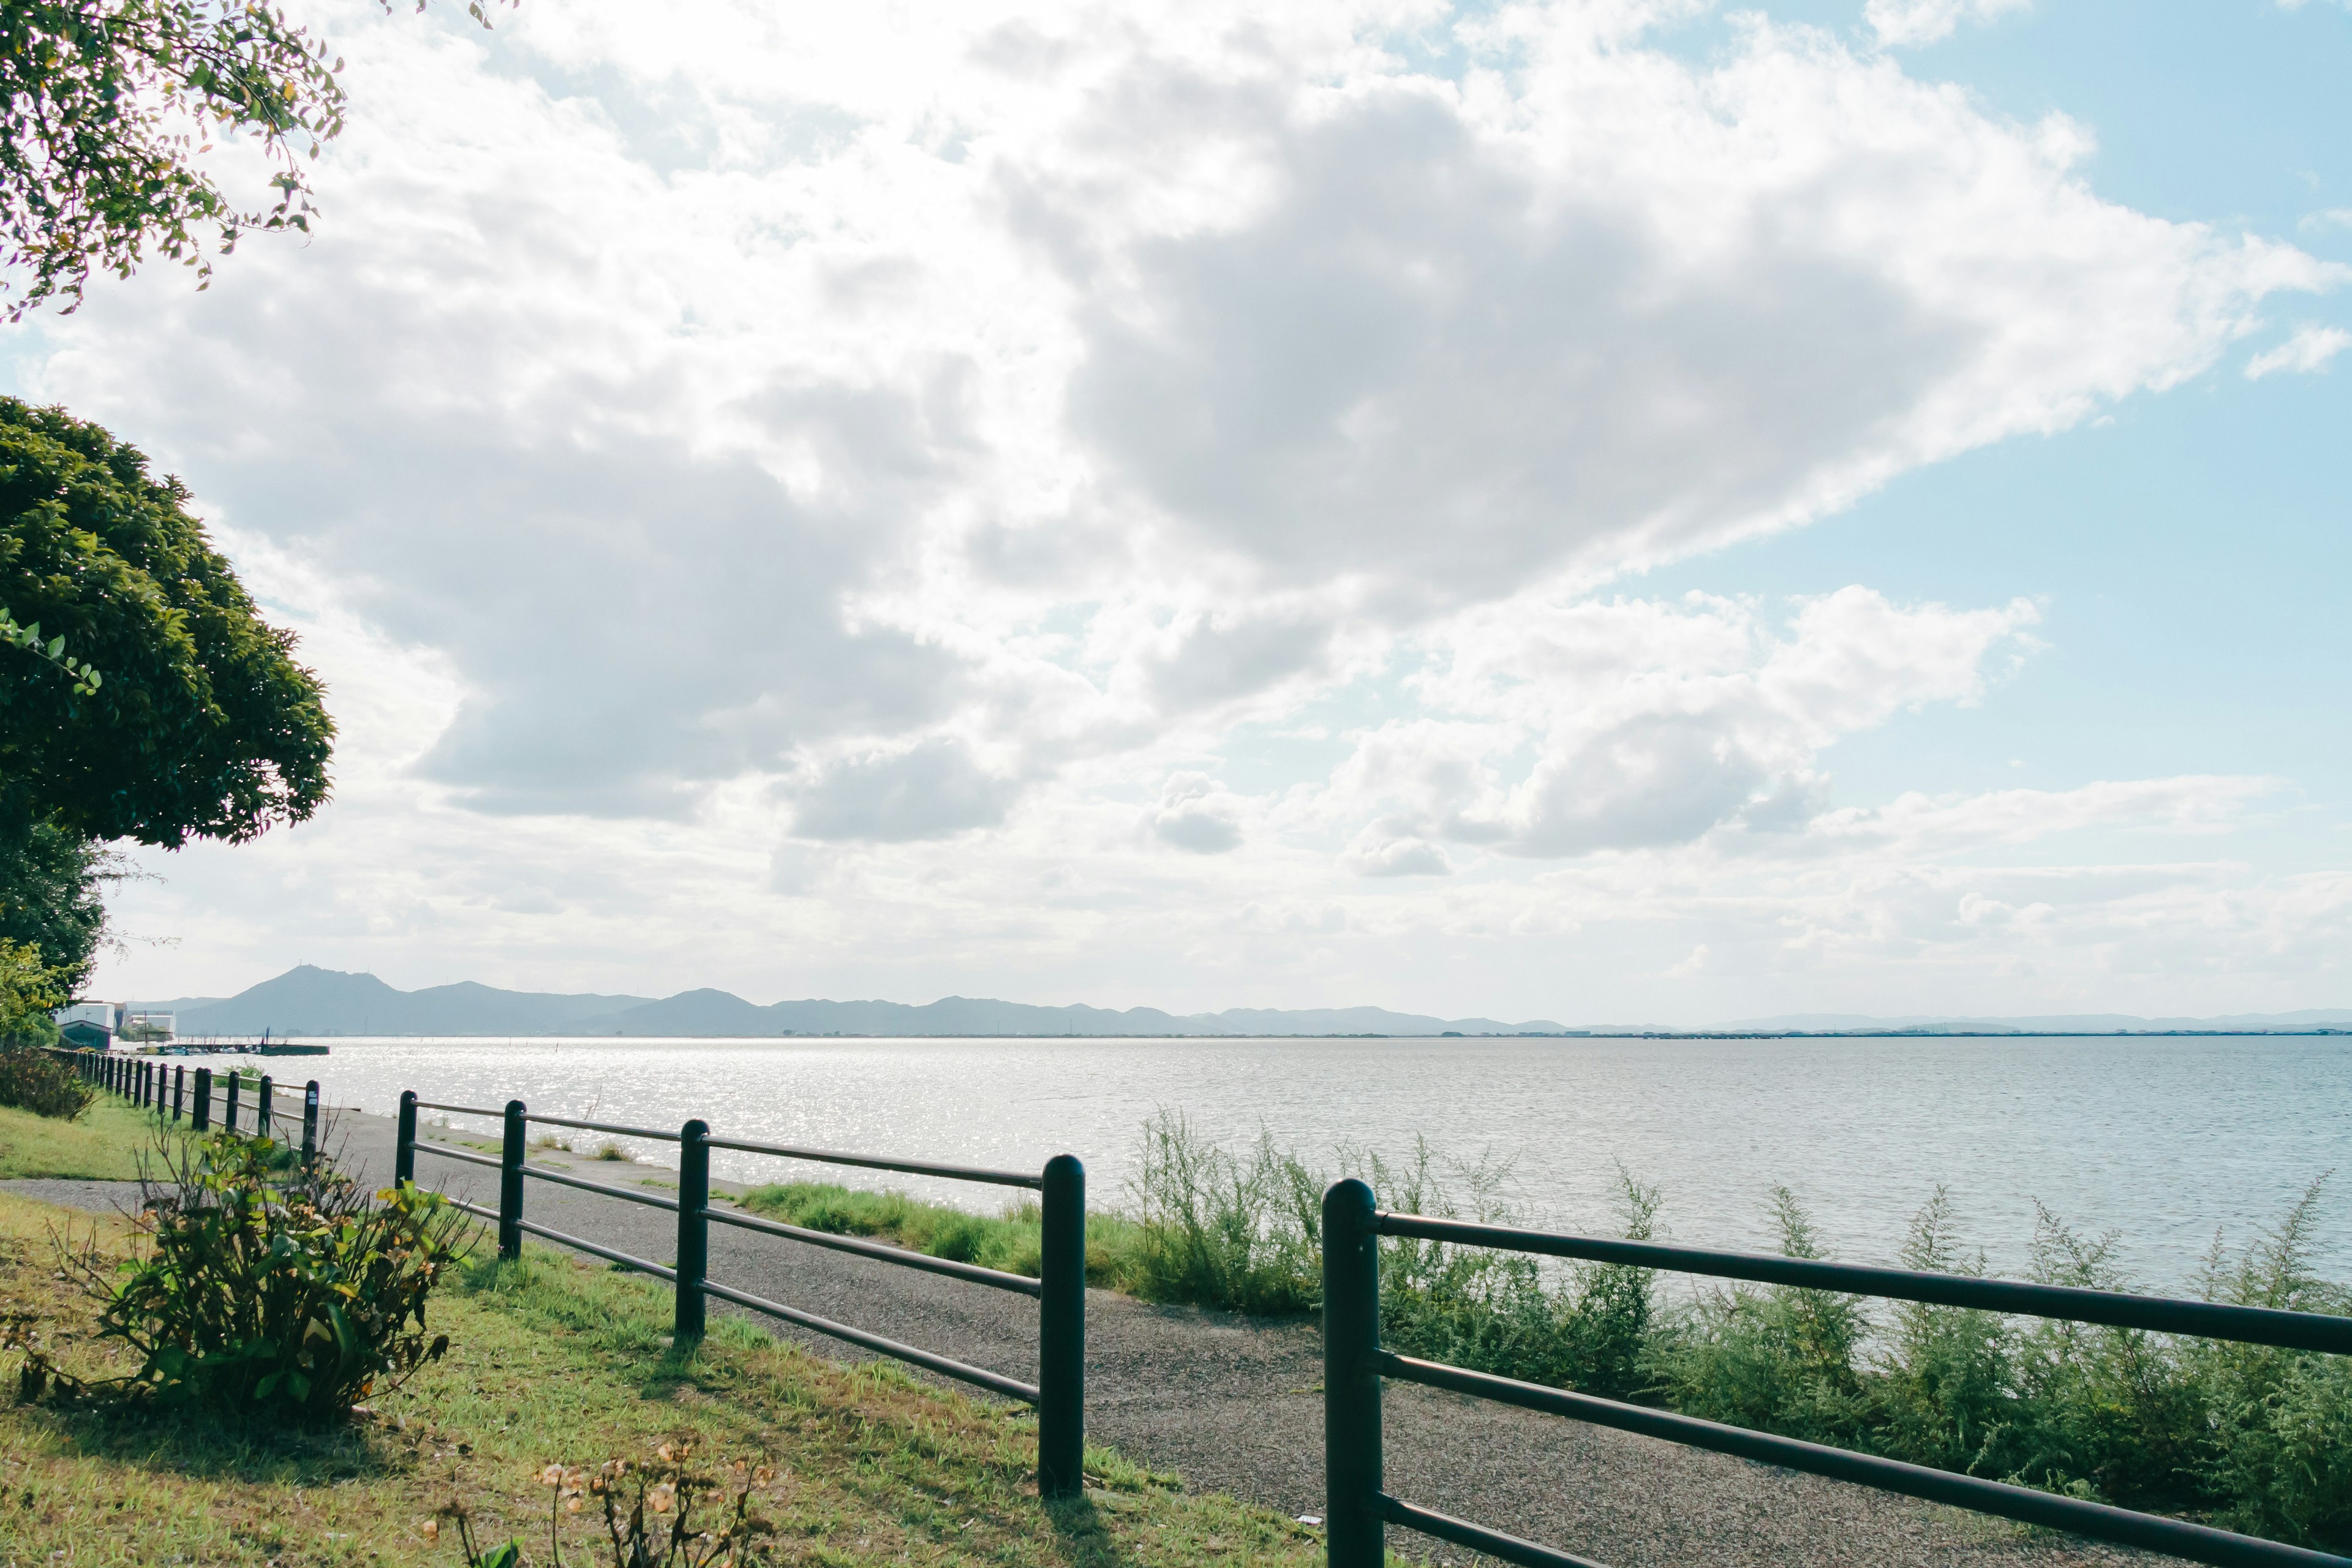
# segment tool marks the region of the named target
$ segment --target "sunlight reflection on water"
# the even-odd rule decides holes
[[[1656,1040],[334,1039],[331,1058],[257,1062],[292,1081],[317,1072],[329,1102],[387,1111],[403,1088],[451,1102],[495,1105],[520,1097],[537,1110],[665,1128],[700,1114],[720,1133],[821,1147],[1029,1169],[1065,1149],[1085,1159],[1096,1203],[1117,1202],[1144,1119],[1167,1107],[1221,1141],[1254,1140],[1261,1126],[1318,1164],[1344,1142],[1394,1153],[1424,1134],[1440,1155],[1509,1161],[1516,1201],[1539,1220],[1578,1229],[1607,1227],[1614,1163],[1664,1190],[1671,1238],[1709,1246],[1768,1247],[1768,1189],[1785,1182],[1811,1206],[1822,1237],[1842,1258],[1892,1261],[1906,1221],[1938,1182],[1950,1187],[1967,1233],[2001,1273],[2021,1268],[2037,1198],[2086,1231],[2120,1230],[2120,1258],[2147,1287],[2180,1286],[2220,1227],[2236,1243],[2278,1216],[2310,1181],[2333,1168],[2320,1241],[2328,1273],[2352,1279],[2352,1037],[2328,1037]],[[756,1180],[814,1169],[721,1152],[716,1173]],[[994,1204],[994,1191],[887,1178],[889,1183],[982,1207]],[[840,1171],[831,1179],[878,1186],[878,1174]]]

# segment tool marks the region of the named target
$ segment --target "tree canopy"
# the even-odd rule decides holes
[[[11,321],[54,297],[77,306],[93,268],[129,277],[148,247],[209,278],[208,239],[227,252],[245,230],[307,230],[313,210],[304,162],[342,130],[345,98],[329,47],[264,0],[11,0],[0,8],[0,243],[7,268],[20,276],[5,311]],[[251,137],[273,171],[257,203],[244,205],[223,192],[197,157],[211,150],[215,136]],[[485,0],[471,0],[470,14],[488,26]]]
[[[318,678],[293,658],[294,634],[268,626],[186,507],[190,495],[175,479],[151,479],[143,454],[65,413],[0,397],[0,611],[43,634],[39,649],[0,646],[0,821],[46,822],[84,837],[178,847],[191,837],[245,841],[274,823],[306,819],[327,799],[332,728]],[[101,672],[94,688],[42,659],[58,637],[82,666]]]

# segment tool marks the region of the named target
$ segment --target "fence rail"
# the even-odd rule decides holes
[[[709,1297],[1034,1405],[1039,1412],[1039,1486],[1045,1497],[1075,1495],[1083,1485],[1085,1205],[1083,1166],[1065,1154],[1033,1173],[715,1137],[700,1120],[675,1132],[533,1113],[519,1100],[499,1110],[425,1101],[410,1091],[400,1098],[394,1181],[413,1184],[419,1152],[499,1173],[497,1207],[451,1199],[454,1207],[496,1225],[501,1256],[517,1258],[526,1233],[671,1283],[677,1340],[701,1337]],[[1328,1568],[1383,1568],[1388,1525],[1411,1530],[1528,1568],[1601,1568],[1591,1560],[1397,1498],[1384,1489],[1381,1409],[1384,1381],[1411,1383],[2224,1568],[2352,1568],[2350,1559],[2177,1520],[1496,1375],[1388,1351],[1380,1344],[1380,1246],[1383,1237],[2351,1356],[2352,1318],[1529,1230],[1380,1210],[1369,1186],[1348,1179],[1327,1190],[1322,1205]],[[711,1206],[709,1160],[712,1149],[1027,1189],[1040,1193],[1044,1258],[1037,1279]],[[1039,1301],[1039,1377],[1034,1384],[809,1312],[709,1277],[709,1227],[712,1223],[1031,1296]],[[533,1123],[678,1143],[680,1182],[674,1200],[529,1165],[525,1136]],[[676,1260],[667,1265],[548,1226],[524,1215],[526,1183],[534,1180],[677,1214]],[[163,1117],[205,1130],[224,1090],[227,1126],[238,1124],[241,1080],[148,1060],[59,1050],[85,1076]],[[497,1119],[502,1127],[498,1158],[417,1137],[419,1109]],[[315,1079],[304,1087],[304,1158],[315,1156],[320,1096]],[[255,1127],[295,1120],[272,1109],[273,1084],[265,1075],[256,1082]]]
[[[1382,1211],[1362,1182],[1337,1182],[1324,1194],[1321,1244],[1325,1300],[1325,1410],[1328,1568],[1382,1568],[1386,1524],[1406,1527],[1527,1568],[1598,1568],[1590,1560],[1408,1502],[1384,1489],[1381,1390],[1384,1380],[1409,1382],[2226,1568],[2352,1568],[2352,1560],[2180,1521],[1558,1389],[1391,1352],[1380,1346],[1379,1247],[1381,1237],[1410,1238],[1993,1311],[2149,1330],[2339,1354],[2352,1353],[2352,1319],[1955,1276],[1545,1233]]]
[[[1084,1171],[1074,1156],[1057,1155],[1035,1173],[800,1147],[716,1136],[698,1119],[673,1132],[532,1112],[518,1100],[499,1110],[425,1101],[408,1090],[400,1097],[394,1180],[414,1184],[419,1153],[499,1171],[500,1197],[497,1207],[460,1202],[456,1206],[496,1225],[501,1257],[518,1258],[523,1235],[532,1235],[670,1282],[673,1288],[675,1340],[683,1344],[704,1335],[709,1299],[719,1300],[1034,1405],[1038,1410],[1040,1491],[1046,1497],[1075,1496],[1083,1487],[1085,1226]],[[709,1163],[713,1149],[778,1158],[925,1175],[1034,1190],[1041,1194],[1042,1267],[1036,1279],[846,1237],[834,1236],[712,1205]],[[814,1246],[1032,1297],[1038,1300],[1038,1381],[1034,1384],[779,1302],[709,1276],[709,1229],[713,1223],[775,1239]],[[554,1125],[677,1143],[681,1154],[677,1198],[635,1192],[530,1164],[527,1137],[531,1125]],[[536,1181],[677,1214],[675,1261],[667,1265],[542,1226],[526,1216],[527,1184]],[[418,1136],[420,1110],[497,1119],[502,1127],[498,1158]]]
[[[304,1084],[300,1114],[276,1109],[277,1084],[271,1076],[232,1070],[219,1074],[207,1066],[190,1068],[184,1063],[167,1063],[159,1058],[72,1047],[49,1047],[50,1054],[102,1090],[115,1094],[163,1121],[184,1123],[189,1131],[205,1132],[215,1128],[256,1134],[299,1127],[300,1156],[306,1167],[316,1162],[320,1127],[320,1086],[315,1079]],[[242,1092],[250,1085],[254,1098],[247,1102]]]

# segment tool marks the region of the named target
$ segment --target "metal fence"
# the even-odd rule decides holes
[[[718,1299],[1032,1405],[1038,1414],[1040,1492],[1046,1497],[1076,1496],[1083,1485],[1085,1291],[1085,1171],[1075,1156],[1058,1154],[1034,1173],[786,1146],[714,1135],[700,1119],[672,1131],[531,1112],[518,1100],[500,1110],[425,1101],[404,1090],[398,1113],[394,1181],[412,1184],[419,1152],[498,1172],[497,1208],[451,1199],[454,1205],[496,1225],[500,1256],[517,1258],[525,1233],[651,1275],[673,1286],[675,1340],[683,1344],[704,1335],[708,1299]],[[1042,1275],[1036,1279],[782,1223],[710,1204],[709,1163],[713,1149],[1024,1189],[1040,1194]],[[846,1253],[1034,1298],[1038,1301],[1039,1380],[1033,1384],[794,1308],[709,1277],[709,1227],[713,1224]],[[680,1150],[677,1198],[624,1189],[529,1163],[527,1130],[534,1124],[667,1142]],[[676,1215],[675,1262],[667,1266],[541,1225],[525,1215],[526,1183],[539,1181]],[[499,1158],[417,1136],[419,1110],[492,1119],[501,1125]]]
[[[1383,1211],[1361,1181],[1334,1183],[1323,1197],[1322,1258],[1325,1300],[1325,1406],[1328,1568],[1382,1568],[1386,1524],[1401,1526],[1528,1568],[1598,1568],[1589,1560],[1403,1500],[1384,1489],[1381,1394],[1384,1378],[1413,1383],[2226,1568],[2291,1564],[2352,1568],[2352,1560],[2175,1520],[1485,1373],[1388,1352],[1380,1345],[1379,1244],[1383,1236],[2338,1354],[2352,1354],[2352,1318],[1532,1231]]]
[[[190,1131],[205,1132],[217,1126],[252,1135],[286,1131],[289,1146],[298,1141],[304,1164],[315,1163],[320,1131],[320,1086],[315,1079],[304,1083],[299,1110],[283,1109],[273,1077],[168,1063],[160,1058],[54,1047],[50,1052],[94,1085],[165,1120],[184,1123]]]
[[[499,1173],[496,1209],[452,1199],[454,1205],[496,1225],[500,1256],[516,1258],[526,1232],[671,1282],[678,1342],[700,1338],[711,1296],[1034,1405],[1039,1415],[1039,1482],[1043,1496],[1074,1496],[1083,1485],[1085,1206],[1083,1166],[1070,1155],[1055,1156],[1036,1174],[716,1138],[699,1119],[671,1131],[532,1113],[518,1100],[499,1110],[423,1101],[406,1091],[399,1110],[394,1180],[413,1184],[419,1152]],[[1397,1525],[1527,1568],[1601,1568],[1591,1560],[1399,1499],[1384,1489],[1381,1404],[1384,1380],[1412,1383],[2223,1568],[2352,1568],[2352,1560],[2194,1523],[1486,1373],[1386,1351],[1380,1342],[1380,1242],[1391,1237],[2326,1353],[2352,1355],[2352,1318],[1521,1229],[1382,1210],[1363,1182],[1334,1183],[1322,1203],[1328,1568],[1384,1568],[1387,1525]],[[713,1149],[1028,1189],[1041,1194],[1043,1277],[1035,1279],[711,1206],[709,1155]],[[709,1278],[709,1226],[715,1223],[1027,1295],[1039,1300],[1039,1381],[1034,1385],[789,1307]],[[526,1141],[531,1123],[675,1143],[681,1150],[676,1200],[529,1165]],[[525,1218],[525,1184],[535,1179],[677,1215],[674,1265],[629,1255]],[[239,1079],[152,1060],[59,1050],[93,1081],[201,1131],[225,1088],[225,1126],[238,1126]],[[417,1137],[419,1109],[497,1120],[502,1134],[499,1158]],[[305,1158],[316,1152],[319,1086],[310,1082],[301,1116]],[[272,1083],[256,1079],[255,1126],[273,1124]]]

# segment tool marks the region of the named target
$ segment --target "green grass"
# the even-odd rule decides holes
[[[205,1421],[13,1406],[0,1411],[0,1562],[69,1562],[80,1568],[181,1562],[245,1564],[452,1564],[456,1544],[425,1528],[452,1501],[473,1512],[477,1540],[520,1537],[533,1564],[546,1563],[549,1494],[535,1479],[544,1465],[646,1458],[657,1443],[691,1434],[705,1456],[762,1458],[780,1473],[759,1504],[779,1525],[776,1562],[828,1567],[880,1560],[929,1567],[980,1561],[1019,1568],[1305,1568],[1320,1558],[1319,1537],[1278,1516],[1219,1496],[1192,1494],[1091,1448],[1084,1498],[1045,1506],[1035,1497],[1034,1418],[924,1386],[888,1364],[851,1368],[799,1352],[732,1318],[719,1319],[698,1352],[681,1356],[667,1344],[668,1295],[654,1283],[536,1251],[517,1264],[475,1267],[432,1308],[454,1348],[350,1429],[310,1435],[255,1434]],[[0,1194],[0,1310],[39,1317],[69,1367],[104,1371],[109,1350],[84,1338],[89,1310],[39,1267],[51,1228],[93,1221]],[[563,1521],[566,1562],[591,1563],[585,1514]],[[94,1222],[118,1246],[122,1226],[110,1217]],[[14,1357],[0,1354],[0,1380],[14,1373]]]
[[[152,1148],[152,1130],[157,1126],[152,1115],[112,1095],[102,1094],[83,1116],[71,1121],[40,1117],[18,1109],[0,1107],[0,1179],[50,1177],[102,1180],[128,1180],[137,1177],[139,1154]]]
[[[976,1215],[950,1205],[923,1202],[898,1191],[865,1191],[821,1182],[769,1184],[749,1190],[740,1201],[746,1209],[804,1228],[886,1240],[926,1254],[1034,1278],[1041,1274],[1042,1234],[1039,1210],[1034,1199],[1010,1202],[998,1216]],[[1137,1258],[1142,1245],[1139,1226],[1122,1215],[1097,1211],[1088,1214],[1088,1282],[1101,1288],[1133,1290]]]

